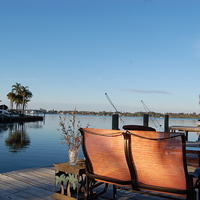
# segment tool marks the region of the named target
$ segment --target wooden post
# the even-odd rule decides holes
[[[147,114],[143,114],[143,126],[148,127],[149,119],[149,115]]]
[[[112,129],[115,130],[119,130],[118,126],[119,122],[119,115],[117,114],[113,114],[112,117]]]
[[[164,115],[164,132],[169,132],[169,115]]]

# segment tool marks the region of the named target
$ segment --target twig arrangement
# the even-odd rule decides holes
[[[82,143],[82,137],[80,132],[79,129],[81,126],[80,121],[77,121],[76,118],[76,107],[72,115],[72,119],[69,119],[69,124],[67,128],[66,125],[66,117],[59,116],[59,124],[61,128],[59,129],[57,130],[62,132],[61,140],[64,141],[60,143],[65,144],[67,144],[69,148],[69,149],[74,150],[79,148],[79,147]]]

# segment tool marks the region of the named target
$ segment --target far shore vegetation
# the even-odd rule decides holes
[[[148,114],[150,116],[148,117],[162,118],[166,115],[169,115],[170,118],[185,118],[200,119],[200,114],[194,113],[164,113],[147,112],[149,113],[145,112],[139,111],[141,112],[133,112],[135,113],[127,112],[123,112],[117,113],[121,116],[128,117],[143,117],[144,114]],[[76,115],[84,115],[101,116],[111,116],[114,114],[116,114],[116,112],[99,111],[100,112],[88,111],[80,111],[76,110]],[[73,115],[73,110],[60,111],[54,110],[50,110],[48,111],[44,109],[40,109],[39,112],[42,112],[48,114],[60,114],[69,115]]]

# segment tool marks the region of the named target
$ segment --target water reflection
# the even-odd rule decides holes
[[[3,133],[8,130],[8,128],[7,124],[0,124],[0,135],[1,137]]]
[[[44,124],[45,124],[45,121],[40,122],[42,121],[37,121],[35,122],[29,122],[24,124],[26,129],[32,128],[35,129],[42,129]]]
[[[46,114],[45,117],[45,122],[41,121],[35,122],[27,122],[22,125],[17,123],[15,124],[0,124],[0,149],[1,155],[0,173],[4,173],[10,171],[29,168],[36,167],[48,166],[54,163],[68,162],[67,146],[60,144],[60,134],[57,130],[59,127],[59,115],[54,115]],[[112,117],[104,116],[81,116],[81,115],[76,118],[81,121],[82,128],[84,127],[89,123],[91,128],[112,129]],[[197,119],[169,119],[169,126],[177,125],[182,126],[196,126]],[[143,118],[123,117],[124,124],[143,125]],[[192,133],[188,135],[190,141],[197,141],[197,133]],[[158,119],[160,125],[161,124],[164,128],[164,119]],[[155,128],[151,120],[149,120],[149,126]],[[121,130],[123,125],[119,119],[119,127]],[[84,158],[81,150],[79,158]],[[68,121],[72,116],[66,116]],[[157,131],[163,131],[158,128]]]
[[[24,127],[24,123],[19,123],[17,124],[10,124],[8,133],[8,137],[5,140],[5,146],[7,146],[10,152],[17,153],[28,147],[30,144],[30,139],[28,134]]]

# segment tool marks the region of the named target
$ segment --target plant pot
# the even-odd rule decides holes
[[[76,165],[77,161],[78,161],[79,149],[75,148],[77,149],[74,149],[68,148],[69,161],[70,165]]]

